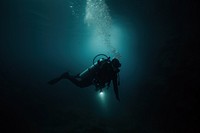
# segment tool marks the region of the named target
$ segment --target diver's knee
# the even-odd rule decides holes
[[[79,87],[82,88],[84,88],[88,86],[88,83],[84,81],[80,81],[79,83]]]
[[[81,82],[79,85],[80,88],[84,88],[85,86],[85,84]]]
[[[70,77],[70,76],[68,72],[66,72],[62,74],[60,78],[65,79],[71,78]]]

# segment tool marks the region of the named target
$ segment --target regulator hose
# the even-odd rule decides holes
[[[104,54],[99,54],[97,55],[93,58],[93,66],[95,63],[95,61],[97,57],[102,56],[106,57],[107,59],[111,58]]]

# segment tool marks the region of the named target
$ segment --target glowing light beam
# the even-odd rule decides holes
[[[86,11],[84,20],[87,25],[91,28],[93,29],[94,33],[93,33],[96,38],[97,36],[96,40],[97,38],[102,46],[103,45],[106,47],[108,54],[112,54],[113,56],[117,58],[121,57],[120,53],[117,50],[111,43],[111,37],[112,23],[112,19],[109,12],[109,9],[106,3],[105,4],[105,0],[87,0],[86,7]]]

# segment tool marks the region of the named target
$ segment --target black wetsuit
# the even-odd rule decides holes
[[[119,100],[118,85],[118,77],[117,75],[119,71],[118,67],[115,71],[110,61],[107,61],[106,60],[97,63],[100,63],[96,69],[95,74],[94,72],[89,74],[83,78],[81,78],[78,76],[73,76],[68,74],[62,74],[65,75],[58,78],[52,80],[48,83],[52,84],[56,83],[62,79],[67,79],[69,80],[77,86],[81,88],[84,88],[94,84],[96,87],[101,89],[105,87],[106,85],[106,83],[109,87],[112,80],[113,84],[113,87],[116,97],[119,102],[120,98]]]
[[[115,71],[114,68],[111,66],[113,65],[109,62],[105,62],[100,69],[98,74],[97,75],[98,80],[97,78],[98,81],[99,79],[100,84],[105,85],[106,83],[109,87],[112,80],[113,86],[113,87],[117,100],[121,100],[119,99],[118,86],[118,77],[117,73],[118,74],[120,70],[117,68]]]

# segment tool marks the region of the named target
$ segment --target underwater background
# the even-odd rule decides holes
[[[199,100],[200,76],[198,63],[200,59],[198,46],[199,44],[199,6],[196,1],[190,0],[166,0],[164,1],[156,0],[57,0],[0,0],[0,12],[1,16],[0,27],[0,133],[13,132],[38,133],[181,133],[185,132],[190,133],[195,133],[199,132]],[[106,54],[112,57],[118,57],[122,64],[120,75],[120,82],[119,91],[121,102],[116,101],[112,87],[105,91],[104,95],[100,96],[93,86],[85,88],[79,88],[70,82],[66,80],[61,81],[55,85],[51,86],[47,82],[65,72],[69,72],[74,75],[81,72],[92,65],[92,60],[98,54]]]

